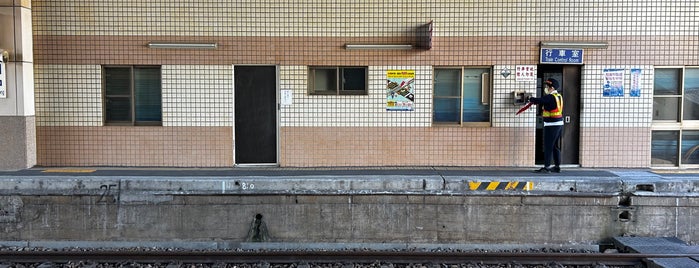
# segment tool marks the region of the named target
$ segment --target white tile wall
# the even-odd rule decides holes
[[[582,70],[581,115],[581,128],[604,127],[650,127],[652,119],[653,94],[653,66],[649,65],[634,66],[618,65],[610,65],[606,66],[596,65],[585,65]],[[602,91],[605,80],[603,74],[604,69],[625,69],[624,92],[624,97],[603,97]],[[633,97],[629,96],[630,84],[630,69],[641,69],[641,82],[640,80],[641,93],[640,97]]]
[[[537,85],[537,81],[516,81],[516,65],[497,65],[493,67],[493,73],[491,76],[493,81],[492,104],[493,105],[491,118],[493,127],[536,127],[536,111],[533,107],[519,115],[514,114],[523,106],[513,105],[513,91],[522,90],[535,95]],[[506,77],[500,74],[505,67],[512,73]]]
[[[423,1],[414,0],[392,1],[358,0],[317,0],[285,1],[269,0],[247,1],[181,0],[177,1],[104,0],[40,1],[34,0],[31,5],[36,17],[53,18],[61,16],[61,20],[36,20],[34,26],[36,34],[57,35],[121,35],[212,36],[322,36],[351,37],[374,36],[396,36],[404,34],[404,30],[435,20],[435,36],[497,36],[505,34],[509,36],[534,36],[538,35],[561,36],[631,35],[645,34],[660,35],[681,35],[692,36],[696,34],[696,2],[692,0],[620,0],[616,1],[598,0],[563,1],[554,0],[532,1],[465,1],[443,0]],[[79,16],[63,16],[66,12]],[[300,31],[286,31],[290,29],[304,29]]]
[[[34,71],[35,85],[36,126],[102,126],[101,71],[101,67],[97,65],[35,65]]]
[[[221,66],[209,65],[163,65],[162,70],[162,84],[163,126],[232,126],[233,97],[232,72],[232,66],[226,65]]]
[[[233,99],[231,66],[202,66],[180,65],[176,66],[164,65],[162,69],[162,82],[163,126],[232,126],[232,115]],[[36,65],[35,70],[36,83],[35,92],[37,119],[37,126],[101,126],[103,121],[102,112],[101,65]]]
[[[431,121],[432,97],[432,66],[369,66],[369,90],[368,95],[331,96],[317,95],[309,95],[307,87],[307,66],[280,66],[281,77],[280,89],[293,89],[293,104],[288,106],[282,106],[281,113],[281,126],[286,127],[361,127],[421,127],[430,126]],[[415,86],[413,92],[415,96],[414,111],[386,111],[386,74],[387,70],[415,70]]]

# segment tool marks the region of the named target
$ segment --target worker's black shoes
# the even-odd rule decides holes
[[[533,171],[533,172],[538,173],[552,173],[550,172],[556,173],[560,173],[561,171],[560,167],[556,166],[552,168],[543,167],[539,169]]]
[[[539,173],[549,173],[552,171],[549,168],[543,167],[537,170],[535,170],[532,172]]]

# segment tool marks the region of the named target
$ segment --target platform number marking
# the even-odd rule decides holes
[[[255,187],[255,185],[251,183],[242,182],[240,185],[241,185],[241,189],[246,190],[253,190]]]
[[[120,190],[117,184],[104,184],[100,186],[101,194],[99,198],[96,202],[97,203],[116,203],[118,199],[116,196],[119,196]]]

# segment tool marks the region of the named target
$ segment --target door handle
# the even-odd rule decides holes
[[[565,116],[565,120],[564,118],[565,123],[570,123],[571,119],[571,117],[569,116]]]

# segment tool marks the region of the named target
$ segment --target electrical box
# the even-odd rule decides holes
[[[526,104],[530,96],[531,98],[531,93],[527,93],[526,91],[522,90],[512,91],[513,103],[514,104],[512,105],[519,106]]]

